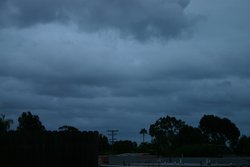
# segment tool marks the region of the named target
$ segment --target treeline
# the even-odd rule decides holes
[[[186,124],[184,121],[168,116],[159,118],[156,122],[150,125],[148,129],[142,128],[139,132],[142,136],[142,142],[139,146],[138,144],[132,141],[116,141],[112,147],[108,142],[108,138],[100,134],[99,139],[99,148],[101,153],[113,153],[136,152],[141,152],[150,153],[163,156],[214,156],[237,155],[250,155],[250,137],[244,135],[240,137],[240,131],[234,123],[230,120],[226,118],[221,118],[217,116],[211,115],[204,115],[200,120],[198,127],[194,127]],[[144,142],[145,135],[150,135],[152,140],[149,142]]]
[[[140,152],[163,156],[213,156],[236,155],[250,155],[250,136],[240,136],[240,130],[231,120],[212,115],[205,115],[200,119],[198,127],[194,127],[187,124],[182,120],[170,116],[162,117],[157,120],[147,128],[143,128],[138,132],[142,137],[142,142],[138,145],[135,141],[125,140],[116,141],[112,146],[109,142],[108,138],[104,135],[97,132],[82,132],[73,126],[65,125],[58,128],[58,131],[47,131],[37,115],[34,115],[30,112],[23,112],[18,119],[18,125],[16,130],[9,130],[13,121],[7,118],[3,115],[0,116],[0,158],[1,162],[10,162],[15,163],[10,159],[15,159],[19,162],[34,164],[33,163],[42,161],[45,167],[50,162],[57,164],[64,164],[76,162],[81,164],[91,162],[88,166],[97,165],[97,154],[110,154],[131,153]],[[145,135],[151,135],[151,142],[144,142]],[[54,161],[49,160],[53,157]]]
[[[58,131],[47,131],[40,121],[38,116],[33,114],[29,112],[24,112],[18,119],[18,125],[16,130],[9,131],[10,126],[13,122],[12,120],[6,119],[4,115],[1,115],[0,120],[0,159],[1,165],[6,166],[25,166],[29,167],[34,166],[38,167],[55,166],[85,166],[94,167],[98,166],[98,132],[82,132],[75,128],[71,126],[66,125],[59,128]]]

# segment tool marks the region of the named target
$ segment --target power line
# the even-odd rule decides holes
[[[110,139],[112,146],[114,144],[115,140],[116,140],[115,135],[118,135],[116,134],[120,131],[118,130],[107,130],[108,134],[108,136],[111,136],[111,139]]]

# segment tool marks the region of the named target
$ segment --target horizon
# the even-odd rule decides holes
[[[145,133],[144,140],[144,142],[149,143],[153,142],[152,141],[152,138],[150,134],[149,133],[149,129],[150,125],[154,124],[156,121],[160,119],[159,117],[154,123],[153,123],[149,125],[148,126],[147,128],[143,128],[139,129],[137,134],[136,136],[135,132],[127,132],[126,137],[127,138],[124,138],[118,139],[120,130],[118,129],[109,129],[105,131],[101,131],[93,129],[86,129],[82,130],[68,124],[63,124],[59,127],[56,128],[58,129],[48,129],[47,130],[46,125],[44,125],[39,116],[40,115],[37,115],[42,124],[45,128],[45,131],[52,131],[50,132],[57,131],[61,131],[60,128],[60,127],[65,126],[70,126],[75,128],[81,132],[88,132],[90,131],[97,132],[102,135],[106,136],[109,140],[110,145],[111,143],[112,138],[111,135],[111,131],[114,131],[114,142],[119,141],[130,140],[128,141],[136,142],[138,145],[142,143],[142,134],[140,134],[140,130],[142,129],[146,129],[147,131],[147,133]],[[12,131],[16,131],[17,129],[18,124],[14,121],[12,119],[13,123],[11,125],[9,130]],[[182,120],[177,118],[175,119],[180,120],[184,122],[186,126],[187,125],[196,128],[200,129],[199,125],[195,126],[194,126],[187,124],[185,120]],[[241,130],[238,127],[233,121],[232,123],[238,128],[240,132],[240,134],[239,138],[243,136],[249,136],[245,134],[242,134]],[[133,136],[127,137],[129,136],[128,133],[133,134]],[[223,118],[229,119],[225,117],[220,117],[218,118],[225,119]],[[204,115],[200,118],[199,123],[200,121],[205,115]],[[122,133],[122,136],[124,136],[124,132],[120,132]],[[139,138],[138,139],[138,134],[141,137]],[[218,117],[219,116],[213,115],[214,116]],[[28,111],[25,113],[29,112],[31,111]],[[21,115],[17,118],[18,119]],[[15,127],[12,126],[15,125]],[[33,116],[32,112],[31,113]],[[231,121],[230,118],[229,120]],[[169,116],[168,114],[167,116]],[[8,119],[7,117],[6,119]]]

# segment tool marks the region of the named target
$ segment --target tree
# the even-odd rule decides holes
[[[167,154],[167,151],[169,154],[172,148],[173,150],[174,142],[174,141],[176,137],[179,133],[182,128],[185,127],[185,122],[181,120],[178,120],[174,117],[166,116],[168,117],[162,117],[158,119],[155,123],[150,125],[149,133],[153,138],[153,142],[156,146],[157,152],[160,154]]]
[[[236,150],[236,153],[240,155],[249,156],[250,154],[250,137],[244,135],[242,136],[241,136],[238,142]]]
[[[13,124],[13,120],[9,119],[6,119],[4,114],[1,114],[0,119],[0,134],[7,132],[9,129],[11,124]]]
[[[199,125],[199,127],[203,133],[206,137],[207,138],[207,142],[213,144],[220,145],[232,148],[235,147],[237,142],[240,135],[240,131],[239,130],[234,123],[232,123],[229,119],[225,118],[220,118],[216,116],[212,115],[204,115],[201,119]]]
[[[152,143],[151,143],[146,142],[142,143],[138,146],[137,151],[143,153],[150,153],[154,154],[155,153],[154,146]]]
[[[188,145],[192,145],[203,144],[205,140],[203,135],[200,129],[199,128],[195,128],[191,126],[186,126],[182,128],[177,136],[177,140],[176,141],[178,146]]]
[[[99,153],[104,154],[109,152],[111,148],[107,137],[105,135],[99,134],[98,137],[98,143],[99,149]]]
[[[65,125],[63,126],[62,126],[58,128],[60,131],[71,132],[78,132],[80,131],[76,128],[72,126]]]
[[[143,138],[142,143],[146,142],[145,141],[145,134],[147,134],[148,133],[146,129],[144,128],[142,129],[141,129],[139,133],[142,134],[142,138],[143,136],[142,140]]]
[[[134,142],[127,140],[122,140],[120,141],[116,141],[113,146],[113,149],[114,153],[131,153],[136,151],[137,147],[137,143],[135,142]]]
[[[32,115],[31,112],[27,111],[29,112],[23,112],[21,116],[18,119],[19,124],[17,128],[18,131],[33,132],[41,132],[45,130],[45,128],[42,124],[37,115]]]

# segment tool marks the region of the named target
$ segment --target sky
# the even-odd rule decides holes
[[[127,140],[141,141],[139,132],[143,128],[148,129],[157,119],[168,115],[184,120],[187,124],[197,127],[201,118],[205,114],[210,114],[228,118],[237,125],[242,134],[250,135],[250,19],[250,0],[244,0],[101,0],[0,0],[0,112],[14,120],[13,130],[17,125],[17,118],[24,112],[29,111],[38,116],[47,130],[56,130],[63,125],[70,125],[82,130],[97,130],[106,136],[109,129],[118,129],[117,140]]]

